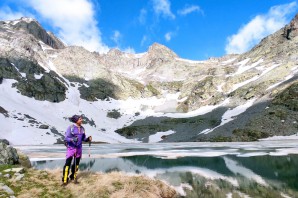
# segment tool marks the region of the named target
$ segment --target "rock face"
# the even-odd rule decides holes
[[[155,43],[144,54],[131,54],[112,49],[106,54],[91,53],[83,48],[74,46],[67,47],[52,34],[45,31],[38,22],[32,19],[24,18],[18,20],[1,22],[0,27],[1,46],[0,51],[0,61],[1,67],[0,74],[1,78],[11,78],[17,80],[16,87],[24,95],[40,100],[47,100],[53,102],[60,102],[65,100],[65,93],[71,85],[63,79],[62,75],[72,82],[80,83],[81,98],[90,101],[112,98],[118,99],[139,98],[154,96],[161,97],[163,92],[168,91],[172,93],[181,92],[179,99],[186,98],[182,103],[178,104],[177,111],[184,112],[197,109],[202,106],[218,104],[228,97],[240,98],[246,100],[253,97],[267,94],[266,88],[288,76],[295,65],[297,54],[297,16],[286,27],[262,40],[262,42],[250,51],[241,55],[230,55],[219,58],[211,58],[205,61],[191,61],[180,59],[175,53],[165,46]],[[279,64],[278,69],[270,70],[272,64]],[[180,84],[178,89],[171,85]],[[165,83],[171,86],[165,87]],[[276,75],[277,70],[280,75]]]
[[[46,100],[52,102],[59,102],[65,100],[65,95],[66,87],[61,81],[56,73],[52,71],[48,73],[42,68],[38,64],[38,63],[25,60],[13,60],[6,58],[0,58],[0,62],[1,66],[0,71],[0,75],[4,78],[10,78],[19,81],[14,84],[20,92],[24,95],[29,97],[33,97],[37,100]]]
[[[65,48],[65,45],[56,37],[51,33],[47,33],[36,20],[24,17],[23,16],[20,20],[16,20],[8,22],[2,22],[2,24],[7,26],[11,28],[13,30],[24,31],[34,36],[37,40],[41,40],[44,43],[50,46],[55,49],[61,49]]]
[[[293,20],[292,19],[291,23],[284,28],[284,35],[283,33],[284,37],[285,37],[290,40],[292,38],[296,38],[294,37],[298,36],[298,13]]]
[[[0,164],[12,164],[10,165],[16,164],[18,163],[19,157],[16,149],[10,146],[9,145],[7,140],[0,140]]]

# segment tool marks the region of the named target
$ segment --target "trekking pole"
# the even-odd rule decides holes
[[[89,141],[89,147],[88,151],[89,157],[89,161],[88,171],[89,173],[90,169],[91,163],[90,165],[91,161],[91,154],[90,149],[91,145],[91,141]]]
[[[77,141],[76,144],[74,156],[74,183],[78,182],[77,181],[76,172],[77,172],[76,161],[77,147]]]
[[[90,157],[90,151],[91,141],[89,141],[89,159]]]

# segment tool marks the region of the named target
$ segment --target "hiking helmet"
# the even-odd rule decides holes
[[[70,119],[71,122],[76,123],[79,119],[80,118],[82,117],[79,115],[73,115]]]

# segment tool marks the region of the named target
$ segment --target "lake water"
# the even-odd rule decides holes
[[[80,166],[80,170],[106,172],[117,171],[121,171],[132,174],[142,174],[165,181],[183,195],[187,197],[298,197],[298,145],[296,140],[284,140],[282,141],[268,141],[249,143],[166,143],[144,144],[102,144],[84,145],[83,152],[83,157]],[[65,147],[61,145],[42,145],[40,146],[19,146],[17,147],[29,155],[32,165],[38,169],[51,169],[62,168],[65,162]]]

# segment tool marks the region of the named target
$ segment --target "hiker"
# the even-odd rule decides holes
[[[66,161],[63,170],[63,174],[62,179],[63,185],[67,184],[69,180],[73,180],[77,183],[76,177],[80,161],[82,154],[82,141],[89,142],[93,141],[91,136],[90,136],[86,138],[85,130],[83,126],[82,125],[82,117],[78,115],[73,115],[70,119],[70,121],[74,123],[66,129],[65,138],[64,140],[67,147],[66,157]],[[71,173],[69,177],[69,171],[72,160],[73,157],[74,161],[71,167]]]

